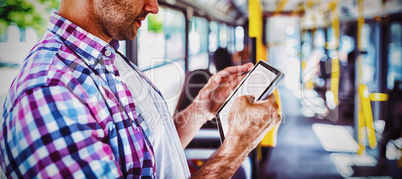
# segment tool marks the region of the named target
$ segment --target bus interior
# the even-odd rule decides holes
[[[274,127],[265,137],[261,143],[246,159],[232,178],[402,178],[402,0],[159,0],[159,14],[150,14],[143,23],[136,38],[131,41],[120,41],[119,51],[131,59],[161,91],[169,107],[171,115],[185,108],[195,97],[209,77],[225,67],[263,60],[286,72],[286,78],[275,92],[282,116],[282,123]],[[0,101],[2,105],[8,89],[26,55],[39,38],[38,30],[30,26],[22,27],[17,22],[8,24],[5,31],[0,31],[0,74],[1,78]],[[221,144],[215,120],[205,124],[185,150],[190,172],[194,173],[202,166]]]

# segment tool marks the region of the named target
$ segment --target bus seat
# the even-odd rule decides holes
[[[198,70],[191,71],[187,73],[185,79],[181,92],[175,111],[178,112],[185,109],[186,108],[190,105],[198,94],[201,89],[205,86],[209,79],[212,75],[208,70],[204,69],[196,69]],[[215,118],[214,120],[206,122],[203,126],[202,128],[217,128],[216,123]]]

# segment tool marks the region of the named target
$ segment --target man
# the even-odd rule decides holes
[[[183,149],[193,138],[204,122],[211,119],[219,106],[241,79],[237,75],[251,69],[251,64],[228,68],[212,77],[190,106],[172,118],[168,113],[166,104],[157,88],[131,63],[122,55],[116,51],[115,40],[129,40],[134,38],[141,23],[149,13],[157,14],[158,10],[157,0],[62,0],[58,14],[52,14],[47,31],[25,59],[21,70],[11,87],[5,103],[0,138],[1,153],[0,158],[2,168],[6,176],[14,178],[21,177],[62,178],[66,177],[111,178],[186,178],[190,177]],[[230,126],[228,134],[223,144],[211,158],[193,177],[221,177],[226,178],[232,176],[250,151],[255,147],[269,128],[280,121],[275,100],[272,96],[267,100],[253,104],[249,96],[244,96],[237,99],[230,114]]]

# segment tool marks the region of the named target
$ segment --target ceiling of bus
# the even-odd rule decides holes
[[[302,26],[306,28],[328,26],[331,21],[336,15],[340,21],[356,20],[358,16],[358,0],[261,0],[265,16],[282,15],[297,15],[302,17]],[[390,14],[402,12],[402,0],[363,0],[363,16],[367,19],[377,19],[386,18]]]
[[[248,8],[248,0],[158,0],[159,4],[168,6],[172,5],[176,8],[185,9],[187,12],[189,17],[194,16],[205,16],[211,20],[219,21],[228,23],[234,25],[242,25],[246,22],[248,14],[247,10]]]
[[[282,11],[292,11],[297,9],[305,3],[305,0],[266,0],[261,0],[264,12],[273,12],[277,10]]]
[[[338,5],[338,12],[343,13],[347,13],[342,15],[356,16],[358,10],[357,5],[357,0],[261,0],[264,12],[273,12],[278,11],[283,12],[306,11],[318,9],[322,12],[328,10],[331,3]],[[364,8],[364,16],[372,16],[377,15],[381,13],[390,13],[401,12],[402,8],[402,0],[363,0]]]
[[[356,19],[358,15],[357,0],[260,0],[262,5],[265,16],[280,15],[299,15],[306,19],[306,22],[311,21],[315,21],[314,24],[319,25],[325,25],[326,18],[335,12],[338,12],[339,16],[341,20]],[[192,12],[192,15],[208,16],[212,20],[216,20],[233,24],[241,25],[247,21],[248,15],[248,0],[159,0],[159,2],[163,2],[180,6]],[[402,0],[364,0],[364,17],[369,18],[376,16],[381,16],[392,13],[401,12],[402,10]],[[336,11],[330,11],[335,5]]]

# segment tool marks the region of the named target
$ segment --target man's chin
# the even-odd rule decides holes
[[[127,41],[134,40],[136,38],[137,34],[137,32],[132,32],[134,33],[127,34],[127,32],[123,33],[125,34],[121,34],[117,36],[113,39],[121,41],[119,40],[129,40]]]

